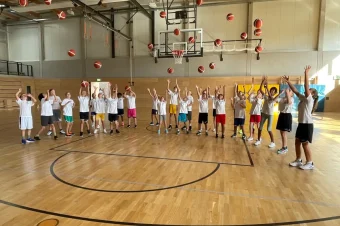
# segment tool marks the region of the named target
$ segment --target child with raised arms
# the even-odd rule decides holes
[[[178,96],[178,89],[177,85],[173,88],[173,91],[170,90],[170,80],[167,80],[167,89],[168,93],[170,96],[169,113],[170,114],[169,119],[169,125],[168,129],[172,129],[171,120],[172,116],[174,116],[176,126],[176,130],[178,127],[177,114]],[[177,80],[176,79],[176,84],[177,84]]]
[[[155,89],[154,88],[154,92],[157,97],[158,97],[157,102],[159,106],[159,121],[158,134],[160,134],[160,131],[162,123],[163,123],[165,130],[166,135],[168,132],[166,120],[166,105],[167,101],[166,101],[165,97],[161,96],[158,96]]]
[[[104,122],[105,120],[106,107],[107,101],[105,96],[104,91],[100,90],[98,94],[98,98],[96,100],[96,128],[94,131],[95,134],[99,132],[98,129],[99,127],[100,129],[100,124],[102,124],[103,132],[103,133],[107,133]],[[96,86],[95,89],[95,93],[97,89],[97,87]]]
[[[135,92],[133,92],[131,88],[128,88],[124,94],[124,97],[127,99],[128,103],[128,124],[127,128],[129,128],[131,127],[130,122],[131,124],[131,118],[135,119],[134,120],[134,126],[136,129],[137,125],[136,107],[136,96]]]
[[[81,120],[80,127],[80,136],[83,137],[83,133],[84,125],[85,123],[87,127],[87,133],[90,134],[91,134],[90,128],[88,120],[89,120],[89,104],[90,100],[89,95],[90,93],[89,86],[87,86],[87,92],[86,90],[82,90],[82,87],[80,87],[79,94],[78,98],[80,106],[79,112],[80,120]]]
[[[189,90],[188,92],[186,87],[185,86],[185,91],[187,96],[188,102],[189,100],[188,108],[188,112],[187,116],[189,127],[190,128],[184,128],[184,127],[181,129],[187,129],[189,131],[193,130],[192,129],[192,106],[194,102],[194,97],[193,99],[192,92]]]
[[[198,133],[197,131],[196,135],[200,136],[202,132],[202,124],[204,124],[205,128],[205,134],[208,135],[208,130],[207,126],[208,122],[208,110],[209,110],[208,105],[209,89],[210,89],[208,86],[207,90],[204,90],[200,93],[199,87],[196,84],[196,89],[198,97],[199,107],[198,127]]]
[[[225,103],[226,105],[225,96],[225,84],[223,87],[223,94],[221,94],[219,93],[219,89],[217,86],[215,89],[215,95],[216,117],[216,138],[218,138],[218,128],[219,124],[221,124],[222,130],[222,134],[221,138],[224,138],[225,136],[224,134],[225,130],[226,116]]]
[[[67,124],[66,128],[66,132],[65,136],[69,137],[74,135],[74,133],[72,133],[72,128],[74,120],[73,119],[73,113],[72,109],[74,108],[75,104],[73,100],[71,98],[71,94],[72,93],[68,92],[65,94],[66,98],[62,101],[61,105],[63,108],[63,112],[64,120],[65,120]]]
[[[155,93],[154,91],[153,95],[148,87],[147,89],[149,93],[152,98],[152,106],[151,117],[151,121],[149,125],[153,126],[154,124],[155,126],[154,122],[154,118],[156,122],[156,126],[158,126],[158,121],[157,117],[158,113],[158,98],[156,94]]]
[[[242,131],[242,139],[246,140],[246,136],[244,132],[245,114],[246,103],[245,99],[245,95],[243,92],[239,91],[238,90],[238,86],[239,85],[235,84],[234,93],[235,91],[235,96],[232,98],[231,99],[232,104],[231,102],[232,107],[234,110],[234,132],[232,136],[231,135],[232,138],[236,137],[237,132],[237,128],[238,126],[240,127],[240,131]]]
[[[109,98],[107,100],[108,110],[108,114],[110,125],[110,135],[114,134],[113,133],[113,124],[115,124],[115,129],[116,133],[120,133],[119,129],[118,116],[118,107],[117,109],[118,99],[117,95],[118,91],[118,87],[116,83],[115,88],[114,88],[109,85],[110,90],[109,94]]]
[[[179,104],[180,106],[178,118],[178,123],[183,122],[183,125],[184,131],[185,129],[188,135],[189,131],[186,124],[188,111],[188,106],[190,103],[187,98],[187,96],[186,94],[182,100],[181,95],[181,91],[177,83],[177,79],[176,81],[176,85],[178,89]],[[180,131],[178,127],[177,130],[177,134],[180,134]]]
[[[118,111],[118,124],[119,122],[119,118],[121,118],[121,126],[124,126],[124,117],[123,119],[124,115],[124,98],[122,94],[123,93],[118,93],[117,98],[118,96],[118,101],[117,105]]]

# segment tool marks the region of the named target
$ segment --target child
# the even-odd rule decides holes
[[[94,128],[96,123],[96,94],[94,93],[92,93],[92,98],[90,102],[91,114],[92,128]]]
[[[203,90],[201,95],[199,91],[199,88],[196,84],[196,89],[198,97],[199,107],[198,127],[199,129],[196,135],[201,135],[202,127],[202,122],[205,126],[205,134],[208,135],[208,131],[207,127],[208,121],[208,102],[209,90],[210,88],[208,86],[207,90]]]
[[[122,94],[123,93],[118,93],[118,101],[117,105],[118,111],[118,119],[120,116],[121,120],[121,126],[124,126],[124,122],[123,118],[124,114],[124,98]]]
[[[40,93],[38,97],[38,98],[41,102],[41,124],[42,128],[39,131],[34,138],[36,140],[41,140],[39,136],[45,129],[48,124],[52,130],[54,135],[54,139],[57,140],[58,138],[56,134],[56,130],[54,125],[53,122],[53,112],[52,105],[54,101],[50,99],[49,94],[50,91],[48,89],[46,94]]]
[[[217,95],[219,95],[219,93],[216,93],[215,96],[212,95],[208,97],[212,99],[213,115],[213,132],[217,131],[216,130],[216,105]]]
[[[104,94],[103,91],[99,91],[98,96],[98,97],[96,100],[96,129],[94,130],[94,134],[97,134],[100,127],[100,123],[102,124],[103,132],[104,133],[106,134],[107,133],[104,122],[105,118],[106,108],[106,99]],[[97,88],[98,87],[95,87],[95,92]]]
[[[282,140],[282,148],[277,151],[278,154],[284,154],[288,152],[287,141],[287,132],[290,132],[292,128],[292,115],[291,113],[294,101],[294,97],[293,99],[294,94],[290,89],[285,89],[286,95],[284,98],[279,98],[279,108],[280,112],[277,123],[276,129],[281,131],[280,132]]]
[[[158,113],[158,108],[157,104],[158,98],[155,92],[155,88],[153,91],[154,91],[154,94],[151,94],[151,92],[149,88],[147,88],[147,89],[149,93],[152,98],[153,104],[151,114],[151,123],[149,125],[153,126],[154,124],[153,118],[154,119],[155,117],[156,123],[157,121],[156,126],[158,126],[158,121],[157,117]]]
[[[261,110],[263,101],[262,96],[262,94],[260,90],[257,91],[257,95],[255,96],[256,95],[252,93],[253,87],[253,83],[252,86],[248,93],[249,95],[248,99],[252,105],[250,111],[250,123],[249,127],[250,131],[250,136],[248,139],[248,141],[252,141],[253,140],[254,130],[254,125],[256,125],[258,129],[259,128],[259,124],[261,120]],[[264,81],[263,79],[261,85],[262,85]]]
[[[164,124],[165,132],[167,135],[168,131],[166,121],[166,99],[163,97],[159,97],[157,100],[157,102],[159,106],[159,121],[158,134],[160,134],[160,132],[162,121]],[[156,90],[154,90],[154,91],[157,96],[156,91]]]
[[[127,91],[128,91],[128,96],[126,92],[124,93],[124,97],[127,98],[128,102],[128,124],[127,128],[128,128],[132,127],[130,126],[131,118],[135,119],[134,120],[135,129],[137,126],[136,109],[136,95],[132,90],[130,87]]]
[[[179,87],[175,86],[173,91],[170,90],[170,80],[167,80],[167,89],[168,93],[170,96],[169,112],[170,114],[169,121],[169,125],[168,129],[172,129],[171,121],[171,117],[174,116],[176,125],[176,129],[178,128],[177,115],[178,96],[178,88]],[[177,85],[177,81],[176,79],[176,83]]]
[[[60,130],[60,134],[65,134],[65,132],[62,128],[61,109],[60,110],[61,99],[60,97],[56,95],[56,93],[54,89],[50,89],[49,91],[50,95],[50,100],[53,100],[52,106],[53,112],[53,123],[58,125],[58,126]],[[49,137],[52,133],[52,128],[51,125],[47,134]]]
[[[186,124],[188,111],[188,106],[190,103],[187,98],[187,96],[185,96],[182,100],[180,93],[180,89],[178,85],[179,84],[176,84],[178,88],[178,95],[180,102],[179,100],[180,105],[180,109],[178,119],[178,123],[183,122],[184,126],[182,127],[186,130],[187,130],[187,134],[189,134],[189,129],[188,131],[187,128]],[[177,134],[180,134],[180,131],[178,127],[177,130]]]
[[[114,90],[112,87],[112,91],[110,88],[110,92],[108,100],[107,98],[108,110],[108,115],[110,123],[110,135],[114,134],[113,133],[113,122],[115,123],[116,133],[120,133],[119,129],[118,116],[118,111],[117,107],[118,101],[117,95],[118,89],[117,83]]]
[[[72,101],[70,92],[68,92],[65,94],[66,98],[62,101],[61,106],[63,106],[63,112],[64,120],[65,120],[67,124],[66,128],[66,132],[65,136],[68,137],[75,135],[72,133],[73,119],[73,115],[72,108],[74,108],[75,104],[73,100]]]
[[[36,99],[30,94],[21,94],[19,98],[19,95],[22,91],[21,87],[16,94],[16,102],[19,106],[20,107],[19,128],[22,132],[22,144],[30,143],[36,141],[30,137],[31,135],[31,130],[33,127],[33,120],[31,111],[31,107],[36,103]],[[32,101],[27,101],[27,97],[29,97],[33,100],[33,104]],[[26,131],[27,129],[27,140],[25,135]]]
[[[215,97],[217,97],[215,101],[216,111],[216,138],[218,138],[218,125],[221,124],[222,130],[222,134],[221,138],[223,139],[225,136],[224,137],[225,127],[226,117],[225,102],[226,102],[224,98],[225,96],[225,84],[223,87],[223,94],[217,94],[219,93],[219,89],[220,88],[216,87],[215,92]]]
[[[188,108],[188,112],[187,117],[189,124],[189,131],[192,131],[192,123],[191,125],[192,117],[192,106],[194,102],[194,97],[193,99],[192,93],[191,91],[187,91],[187,88],[185,88],[186,93],[188,101],[189,101]],[[183,128],[181,129],[185,129],[187,128]]]
[[[273,87],[269,90],[268,91],[267,83],[267,79],[268,78],[264,77],[264,81],[265,82],[261,83],[260,89],[259,89],[263,96],[264,102],[261,115],[261,121],[260,126],[258,130],[258,138],[254,145],[256,146],[260,145],[262,140],[261,136],[263,128],[264,123],[268,120],[267,126],[267,130],[270,136],[271,142],[267,147],[271,148],[275,147],[275,144],[273,134],[271,130],[272,130],[272,125],[274,110],[274,104],[277,100],[280,94],[274,97],[275,94],[277,94],[277,88]],[[263,83],[265,88],[266,93],[262,92],[262,87]]]
[[[298,105],[298,126],[296,132],[295,138],[296,160],[288,164],[293,167],[298,167],[304,170],[310,170],[314,169],[314,165],[312,159],[312,154],[308,143],[312,143],[313,131],[313,121],[311,112],[312,112],[314,101],[313,97],[317,96],[317,91],[314,89],[309,89],[309,78],[308,74],[311,66],[305,66],[305,74],[304,79],[305,93],[304,95],[298,92],[294,85],[289,81],[289,77],[287,76],[282,77],[285,82],[287,82],[291,90],[296,94],[300,101]],[[306,159],[306,164],[304,165],[302,164],[301,155],[301,145],[303,147]]]
[[[89,103],[90,99],[88,95],[90,93],[89,89],[89,85],[87,88],[87,91],[83,90],[82,91],[82,87],[80,87],[78,99],[80,104],[80,118],[81,122],[80,127],[80,136],[83,137],[83,133],[84,123],[86,123],[87,129],[88,134],[90,135],[91,133],[88,121],[89,119]],[[92,115],[92,112],[91,113]]]
[[[240,130],[243,131],[242,134],[242,139],[245,140],[246,138],[246,136],[244,132],[245,114],[245,110],[246,106],[245,96],[243,92],[239,91],[237,91],[237,84],[235,84],[235,97],[233,98],[231,98],[232,104],[231,103],[233,110],[234,108],[234,132],[232,136],[231,135],[232,138],[236,137],[237,129],[238,126],[240,126]]]

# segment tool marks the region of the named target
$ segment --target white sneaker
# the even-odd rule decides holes
[[[214,127],[213,132],[216,132],[216,129]]]
[[[103,131],[106,135],[107,132],[105,128],[104,129]]]
[[[272,142],[267,146],[270,148],[274,148],[275,147],[275,143],[273,142]]]
[[[93,129],[95,127],[95,123],[93,121],[92,126]]]
[[[258,140],[254,143],[255,146],[259,146],[261,143],[262,139]]]
[[[49,130],[47,133],[47,136],[50,136],[52,133],[53,132]]]
[[[249,141],[253,141],[253,137],[250,137],[246,140]]]
[[[300,165],[299,168],[303,170],[310,170],[314,169],[314,165],[313,162],[309,162],[311,163],[307,163],[304,165]]]
[[[100,125],[99,126],[98,124],[97,129],[100,129]]]
[[[95,129],[94,132],[94,134],[97,134],[98,133],[98,129]]]
[[[302,160],[300,159],[301,160],[296,160],[290,163],[289,162],[289,166],[295,167],[299,167],[302,166]]]
[[[61,129],[60,132],[60,134],[66,134],[66,132],[65,131]]]

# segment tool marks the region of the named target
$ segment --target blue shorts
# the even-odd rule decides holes
[[[180,122],[186,122],[187,120],[187,115],[184,113],[179,113],[178,120]]]
[[[245,119],[243,118],[234,118],[234,126],[243,126],[245,122]]]

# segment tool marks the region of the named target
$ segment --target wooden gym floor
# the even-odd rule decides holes
[[[267,149],[268,137],[265,131],[262,147],[254,147],[249,142],[244,143],[240,138],[230,139],[232,126],[228,125],[225,139],[215,139],[212,132],[209,137],[183,134],[178,136],[173,133],[157,135],[154,128],[146,126],[149,121],[140,121],[137,129],[122,129],[121,134],[111,136],[103,134],[81,138],[77,136],[70,138],[61,137],[57,142],[42,134],[42,140],[33,144],[21,145],[17,119],[18,110],[1,110],[2,119],[0,123],[0,225],[19,226],[34,226],[47,219],[57,219],[60,225],[75,226],[116,224],[121,225],[144,224],[179,225],[283,225],[340,225],[340,155],[339,151],[340,139],[340,114],[325,113],[314,116],[315,122],[314,142],[312,148],[316,169],[312,171],[304,171],[288,167],[288,163],[294,159],[294,132],[289,134],[289,154],[279,157],[274,150]],[[34,112],[35,132],[39,129],[39,114]],[[281,144],[279,134],[275,129],[275,139],[278,148]],[[75,122],[75,132],[78,132],[79,121]]]

